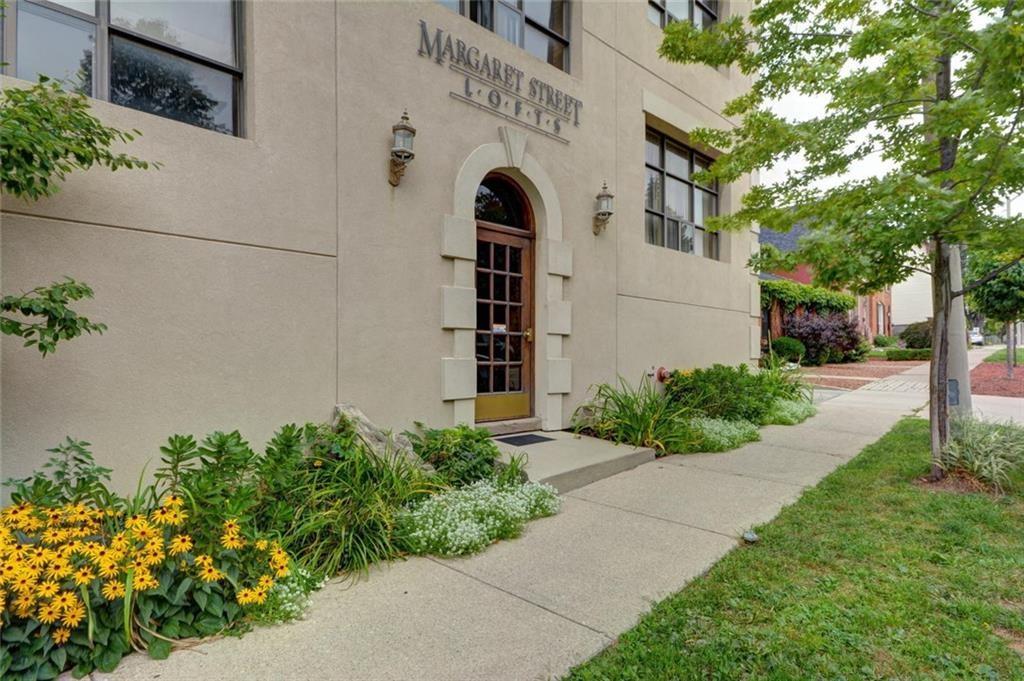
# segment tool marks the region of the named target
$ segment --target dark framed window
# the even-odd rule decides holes
[[[720,256],[719,234],[706,231],[706,218],[719,214],[719,191],[717,183],[710,185],[699,184],[691,178],[693,173],[710,167],[711,159],[653,129],[647,128],[645,145],[645,239],[647,243],[718,260]]]
[[[41,74],[61,82],[65,89],[226,134],[240,135],[243,70],[240,34],[241,0],[205,0],[201,2],[158,0],[14,0],[4,11],[3,48],[4,73],[35,82]]]
[[[568,0],[440,0],[442,4],[485,27],[544,61],[564,71],[569,70]]]
[[[709,28],[720,19],[720,0],[648,0],[647,13],[651,22],[662,28],[675,21],[692,21],[698,28],[705,29]]]

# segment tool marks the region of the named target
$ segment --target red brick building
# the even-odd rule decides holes
[[[857,304],[849,314],[857,320],[861,332],[869,342],[873,342],[875,335],[892,335],[892,298],[890,288],[873,294],[857,296]],[[762,229],[759,238],[761,244],[770,244],[783,252],[791,252],[796,249],[797,241],[809,230],[801,225],[797,225],[788,232],[777,232],[772,230]],[[801,264],[794,271],[788,272],[780,271],[762,274],[761,279],[786,279],[805,284],[813,284],[813,269],[808,265]]]

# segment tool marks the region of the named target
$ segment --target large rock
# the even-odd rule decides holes
[[[353,428],[356,433],[371,450],[380,455],[390,453],[394,456],[401,456],[425,472],[434,473],[434,468],[428,463],[422,460],[414,451],[408,438],[402,434],[395,434],[377,427],[357,406],[347,403],[336,404],[333,424],[336,429],[343,421]]]

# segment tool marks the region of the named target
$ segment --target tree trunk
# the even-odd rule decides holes
[[[947,441],[949,420],[948,369],[950,316],[952,308],[952,288],[950,254],[950,247],[940,236],[936,235],[931,239],[933,324],[932,335],[932,353],[929,374],[929,402],[931,467],[930,480],[937,481],[946,475],[942,465],[942,452]],[[936,57],[935,88],[935,98],[937,102],[948,102],[952,97],[952,60],[950,54],[944,53]],[[957,141],[949,135],[938,138],[939,167],[944,172],[954,168],[957,156]],[[942,5],[939,14],[948,14],[951,10],[949,5]],[[943,188],[948,189],[952,187],[952,180],[943,180]],[[926,123],[928,120],[928,106],[923,111]]]
[[[948,406],[948,387],[949,319],[952,303],[952,290],[950,278],[949,246],[937,237],[932,244],[932,282],[933,306],[932,351],[929,380],[929,412],[931,431],[931,472],[928,479],[935,481],[942,479],[945,474],[942,464],[942,451],[947,441],[949,417]]]

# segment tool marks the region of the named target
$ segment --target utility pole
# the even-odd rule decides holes
[[[968,359],[968,347],[966,323],[965,300],[963,295],[952,300],[948,329],[948,381],[949,407],[952,412],[962,415],[970,415],[972,411],[971,386]],[[963,273],[960,247],[952,246],[949,253],[950,281],[951,290],[956,291],[963,289]]]
[[[1019,339],[1017,332],[1018,322],[1012,321],[1006,324],[1006,350],[1007,356],[1006,360],[1007,378],[1013,378],[1014,368],[1016,364],[1016,346]],[[1012,217],[1012,201],[1016,198],[1024,197],[1024,193],[1014,197],[1007,197],[1006,206],[1006,216],[1008,219]]]

